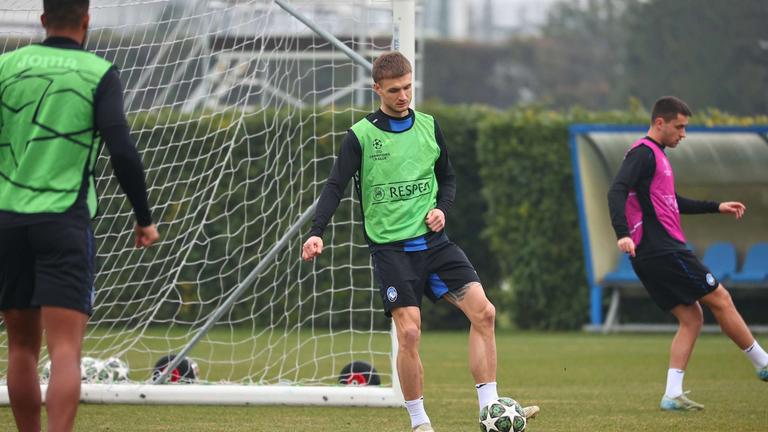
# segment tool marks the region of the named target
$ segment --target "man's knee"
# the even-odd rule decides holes
[[[8,348],[9,354],[22,355],[26,356],[33,355],[36,357],[38,356],[41,348],[40,340],[33,339],[19,338],[14,338],[9,341]]]
[[[47,348],[52,362],[76,362],[79,366],[81,355],[81,343],[63,343],[59,342],[54,344],[49,343]]]
[[[420,340],[420,328],[415,325],[405,325],[398,333],[398,338],[399,346],[400,350],[407,351],[417,350]]]
[[[702,308],[697,302],[691,305],[682,305],[673,310],[673,313],[678,320],[681,326],[696,332],[699,332],[703,326],[704,318]]]
[[[703,326],[704,322],[704,318],[702,308],[698,307],[694,310],[696,311],[686,318],[684,325],[686,325],[697,332],[700,332]]]
[[[731,295],[721,284],[715,290],[701,299],[702,302],[715,314],[724,313],[735,308]]]
[[[486,301],[486,302],[481,308],[475,315],[472,320],[472,324],[476,326],[481,329],[493,329],[495,324],[496,311],[494,305],[490,301]]]

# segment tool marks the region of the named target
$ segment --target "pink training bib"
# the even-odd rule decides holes
[[[686,242],[684,234],[681,227],[680,216],[675,192],[673,171],[666,155],[654,142],[644,138],[634,143],[630,150],[643,144],[654,152],[656,167],[650,187],[650,199],[657,217],[660,223],[671,237],[684,243]],[[643,215],[636,191],[630,190],[626,204],[625,212],[630,232],[630,236],[637,246],[641,243],[643,232]]]

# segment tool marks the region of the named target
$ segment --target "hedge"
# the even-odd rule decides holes
[[[457,177],[457,195],[453,209],[448,214],[447,234],[466,251],[476,268],[492,301],[496,304],[500,324],[510,323],[520,328],[545,329],[574,329],[587,322],[587,289],[568,145],[568,125],[576,123],[646,124],[648,115],[635,104],[629,111],[595,113],[577,109],[562,113],[531,107],[502,111],[480,106],[449,106],[428,102],[419,108],[435,116],[442,129]],[[149,185],[173,181],[186,187],[154,188],[149,197],[153,203],[164,203],[163,223],[184,213],[188,218],[174,225],[164,238],[180,237],[202,220],[200,200],[214,200],[207,219],[226,213],[259,219],[247,229],[238,231],[245,220],[206,224],[200,236],[209,240],[204,248],[190,250],[178,281],[210,280],[196,287],[179,283],[168,296],[160,286],[100,292],[100,303],[116,305],[99,311],[100,317],[122,321],[133,314],[133,321],[151,318],[126,312],[156,301],[166,302],[152,310],[152,321],[190,322],[209,313],[218,296],[232,287],[245,270],[235,267],[239,260],[222,260],[220,269],[201,266],[209,256],[226,257],[263,251],[287,227],[280,223],[300,213],[311,202],[294,202],[296,194],[286,196],[267,179],[257,185],[252,181],[280,165],[300,176],[301,168],[313,163],[318,177],[327,175],[341,135],[362,113],[348,110],[339,114],[314,117],[302,112],[270,112],[246,116],[243,122],[235,122],[232,113],[190,116],[166,111],[135,116],[132,122],[138,142],[145,144],[144,160],[163,160],[162,168],[148,171]],[[99,286],[128,286],[131,269],[138,269],[139,255],[107,255],[101,268],[121,268],[129,270],[105,274]],[[324,268],[322,259],[311,277],[318,293],[334,283],[349,286],[368,275],[363,269],[334,271]],[[458,312],[447,304],[435,308],[425,305],[424,328],[453,328],[467,325]],[[768,117],[738,118],[712,109],[693,118],[694,122],[709,125],[768,124]],[[281,293],[257,291],[253,296],[237,304],[227,318],[232,321],[247,320],[256,302]],[[188,192],[201,182],[210,182],[219,170],[227,171],[227,183],[191,199]],[[347,301],[345,292],[313,298],[310,292],[301,301],[320,311],[334,301]],[[101,225],[126,226],[127,211],[123,200],[102,200],[108,215],[117,213],[115,206],[123,206],[121,214]],[[287,302],[270,312],[290,325],[305,318]],[[164,159],[175,152],[192,152],[208,156],[179,163]],[[149,266],[145,281],[167,271],[175,258]],[[347,325],[350,314],[339,313],[324,318],[328,323]],[[283,186],[296,192],[311,187],[312,178],[302,178],[298,183]],[[305,122],[303,136],[293,135],[285,125],[289,122]],[[354,265],[364,268],[368,258],[364,248],[353,256]],[[219,166],[223,143],[233,143],[227,164]],[[119,194],[114,180],[101,184],[107,196]],[[334,217],[336,221],[356,211],[350,203]],[[175,252],[158,250],[144,256],[145,260]],[[364,307],[371,299],[356,297],[354,306]],[[269,281],[287,276],[267,273],[261,280]],[[313,152],[306,152],[305,143],[316,142]],[[204,302],[189,307],[188,298]],[[266,154],[265,158],[253,159],[254,152]],[[350,230],[349,223],[335,229]],[[231,212],[238,206],[243,206],[243,212]],[[364,327],[373,323],[351,323]],[[245,264],[254,265],[253,256]]]

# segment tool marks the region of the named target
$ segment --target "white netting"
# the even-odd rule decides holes
[[[148,381],[154,364],[163,356],[179,352],[213,312],[248,275],[319,194],[346,129],[374,107],[367,72],[271,1],[92,0],[88,48],[118,65],[125,88],[125,101],[134,137],[145,164],[151,205],[163,239],[147,251],[132,248],[133,213],[111,172],[105,150],[97,168],[100,214],[95,224],[97,249],[96,307],[86,335],[84,355],[99,358],[118,357],[128,362],[132,381]],[[334,384],[342,367],[353,360],[364,360],[378,369],[386,386],[391,384],[389,323],[383,316],[377,290],[373,288],[368,253],[359,224],[359,207],[350,188],[325,236],[326,250],[316,264],[301,263],[299,253],[309,225],[296,235],[191,352],[205,381],[269,384]],[[389,48],[391,36],[391,0],[293,1],[289,3],[369,60],[378,52]],[[38,21],[43,1],[0,1],[0,48],[3,52],[44,39]],[[0,352],[7,353],[7,335],[0,335]],[[7,357],[0,357],[0,377],[6,373]]]

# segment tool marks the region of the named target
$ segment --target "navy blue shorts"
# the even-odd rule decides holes
[[[421,307],[423,295],[435,302],[449,292],[454,292],[473,282],[480,282],[477,273],[462,249],[450,241],[433,248],[421,251],[409,252],[397,250],[379,250],[372,254],[375,280],[378,284],[386,315],[391,318],[391,310],[398,307],[413,306]]]
[[[53,306],[76,310],[91,315],[94,299],[94,272],[95,256],[93,232],[90,225],[56,222],[45,222],[30,225],[8,228],[0,228],[0,310],[38,308],[42,306]]]
[[[680,251],[658,256],[632,261],[632,265],[638,277],[644,285],[653,301],[663,310],[668,311],[680,304],[691,305],[717,288],[719,283],[706,266],[690,251]]]

